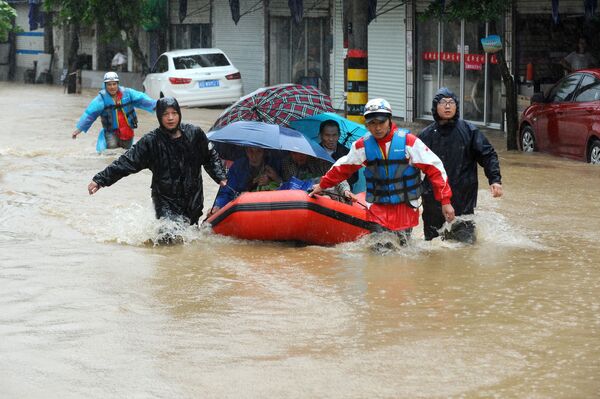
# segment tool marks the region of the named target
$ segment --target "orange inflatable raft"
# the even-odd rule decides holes
[[[357,203],[350,205],[333,200],[325,196],[309,197],[305,191],[297,190],[283,190],[279,191],[257,192],[245,192],[207,219],[215,232],[222,235],[251,240],[280,241],[296,241],[318,245],[333,245],[345,242],[354,241],[363,236],[382,229],[379,225],[367,220],[367,211],[365,207]]]

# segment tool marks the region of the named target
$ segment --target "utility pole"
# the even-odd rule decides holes
[[[346,103],[346,111],[348,119],[358,123],[363,124],[364,120],[363,114],[364,106],[368,100],[368,60],[367,56],[368,42],[368,1],[362,0],[345,0],[346,6],[347,23],[345,27],[348,39],[347,68],[346,74],[347,80],[346,90],[347,94]]]

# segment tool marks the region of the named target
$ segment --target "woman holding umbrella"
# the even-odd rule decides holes
[[[271,157],[267,156],[265,149],[257,147],[245,147],[245,156],[236,160],[227,173],[227,185],[220,187],[216,197],[215,202],[208,216],[212,215],[231,201],[238,195],[243,192],[252,191],[268,191],[277,189],[282,181],[277,170],[279,169],[274,161]]]
[[[228,176],[229,187],[221,187],[211,214],[217,211],[236,197],[241,191],[257,191],[257,187],[264,189],[277,189],[281,180],[281,169],[279,159],[267,155],[266,151],[292,151],[333,163],[333,159],[322,147],[308,139],[300,132],[282,126],[253,121],[237,121],[209,133],[208,136],[210,141],[227,145],[241,146],[246,148],[246,155],[233,163]],[[259,183],[254,187],[252,183]]]

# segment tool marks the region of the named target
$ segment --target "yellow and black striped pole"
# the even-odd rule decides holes
[[[366,51],[357,49],[349,49],[348,53],[347,85],[347,118],[360,124],[364,124],[364,116],[363,118],[364,106],[368,100],[368,60]]]

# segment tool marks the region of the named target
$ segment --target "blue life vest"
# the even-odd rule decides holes
[[[381,150],[375,138],[371,136],[364,140],[367,163],[364,173],[366,181],[366,200],[371,203],[394,204],[406,203],[410,205],[410,201],[419,199],[422,192],[420,170],[410,165],[406,156],[406,134],[410,132],[405,129],[399,129],[394,132],[391,141],[387,159],[383,157]]]
[[[128,90],[118,89],[122,92],[121,105],[116,105],[111,96],[107,93],[105,89],[101,90],[99,93],[104,103],[104,108],[100,116],[102,125],[105,130],[111,132],[118,129],[118,124],[117,111],[123,110],[127,118],[130,127],[133,129],[137,128],[137,117],[131,96]]]

